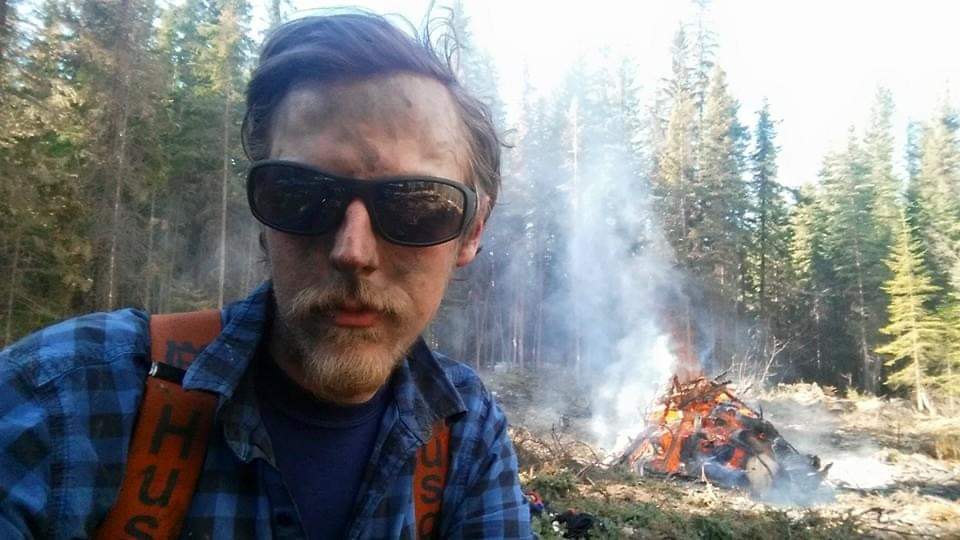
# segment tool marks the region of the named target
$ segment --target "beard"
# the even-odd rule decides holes
[[[302,289],[284,306],[278,306],[276,322],[286,357],[296,363],[295,369],[305,380],[299,382],[320,399],[339,404],[354,403],[358,396],[371,395],[384,385],[394,370],[402,361],[418,335],[417,329],[410,327],[414,318],[411,302],[402,291],[379,290],[361,279],[335,274],[330,282]],[[364,328],[341,327],[334,324],[333,317],[337,309],[348,302],[378,312],[377,324]]]

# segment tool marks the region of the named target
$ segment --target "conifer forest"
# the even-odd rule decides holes
[[[778,103],[745,112],[730,87],[710,28],[694,18],[678,25],[670,48],[671,74],[659,80],[639,79],[629,56],[601,62],[575,62],[559,88],[545,95],[525,88],[520,103],[506,106],[491,55],[472,43],[470,5],[434,7],[436,18],[459,42],[452,55],[463,81],[487,102],[504,136],[503,187],[478,258],[457,275],[426,338],[441,351],[486,371],[501,367],[601,374],[609,358],[625,355],[637,327],[650,324],[686,343],[712,373],[727,372],[766,383],[808,381],[863,393],[904,397],[918,410],[934,411],[960,399],[960,109],[947,92],[930,117],[913,119],[906,134],[894,132],[897,96],[880,85],[861,103],[867,123],[851,126],[846,145],[822,156],[818,177],[787,185],[779,175]],[[257,226],[246,206],[246,159],[239,143],[246,80],[255,62],[262,31],[253,31],[255,6],[275,26],[293,11],[283,0],[0,0],[0,345],[9,344],[38,328],[81,313],[131,307],[159,313],[219,306],[247,295],[267,274]],[[893,141],[903,136],[907,142],[904,152]]]

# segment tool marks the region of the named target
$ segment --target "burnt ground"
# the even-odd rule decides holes
[[[758,395],[739,396],[762,412],[799,451],[819,455],[824,463],[834,463],[827,481],[817,493],[807,493],[800,502],[765,502],[747,493],[724,489],[695,479],[642,476],[619,467],[605,465],[612,460],[591,444],[589,392],[540,385],[528,375],[492,374],[486,378],[511,420],[513,437],[521,465],[521,478],[528,489],[536,489],[548,504],[548,512],[534,521],[535,528],[543,538],[560,538],[568,532],[555,515],[571,509],[594,516],[589,538],[708,538],[712,539],[767,538],[960,538],[960,418],[916,414],[905,401],[854,396],[840,397],[815,385],[789,385]]]

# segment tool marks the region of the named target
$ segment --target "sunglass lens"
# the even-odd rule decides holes
[[[377,218],[383,233],[390,240],[401,244],[426,245],[447,241],[460,234],[466,206],[466,197],[462,191],[453,186],[428,180],[405,180],[382,184],[378,190],[375,200]]]
[[[341,219],[345,206],[345,198],[340,187],[330,180],[299,168],[282,165],[268,165],[255,170],[252,200],[253,211],[266,225],[289,232],[303,234],[322,234],[333,230]]]

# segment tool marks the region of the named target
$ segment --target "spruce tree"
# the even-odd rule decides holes
[[[155,212],[161,225],[157,233],[155,267],[150,276],[157,300],[152,309],[163,311],[191,310],[212,305],[217,294],[209,278],[217,272],[209,254],[217,251],[222,189],[218,179],[222,177],[222,121],[223,104],[222,94],[213,90],[212,75],[217,73],[216,48],[212,40],[219,13],[218,5],[210,0],[186,0],[182,6],[172,6],[161,15],[159,46],[168,83],[160,128],[161,146],[167,150],[162,179],[155,187],[159,201]]]
[[[86,198],[93,209],[89,214],[91,236],[95,243],[93,278],[96,288],[86,308],[112,309],[126,305],[140,305],[142,301],[141,268],[145,262],[146,208],[149,204],[149,186],[158,172],[154,164],[160,150],[155,121],[158,117],[164,85],[154,46],[154,26],[156,7],[152,0],[122,0],[106,3],[93,0],[70,0],[68,4],[72,31],[75,36],[77,64],[76,89],[87,105],[84,116],[89,140],[82,172]]]
[[[934,283],[942,291],[933,298],[936,303],[943,303],[951,290],[960,290],[960,142],[957,134],[960,122],[957,115],[945,99],[934,117],[927,125],[922,136],[920,168],[909,189],[911,219],[920,236],[925,255],[925,261]]]
[[[935,411],[928,389],[935,382],[931,375],[938,363],[942,362],[944,327],[943,322],[931,313],[926,304],[939,288],[933,284],[924,267],[919,243],[913,238],[913,232],[904,218],[898,235],[895,249],[887,264],[893,273],[893,277],[885,283],[884,289],[891,297],[889,308],[889,324],[879,331],[891,337],[890,342],[878,348],[877,352],[891,357],[885,364],[892,368],[884,381],[893,388],[911,388],[918,410]]]
[[[665,82],[664,92],[670,108],[662,147],[657,157],[658,172],[653,191],[660,203],[658,209],[663,218],[665,231],[680,263],[685,265],[691,253],[689,238],[691,221],[695,220],[694,213],[695,148],[696,102],[694,98],[693,71],[689,65],[690,45],[685,30],[681,27],[675,35],[671,51],[672,57],[672,77]]]
[[[943,364],[936,377],[936,384],[950,401],[951,405],[955,405],[960,395],[960,293],[955,293],[949,296],[944,306],[939,310],[938,315],[943,321],[945,326],[945,336],[944,343],[946,352]]]
[[[725,72],[717,66],[712,74],[704,112],[700,174],[702,179],[695,194],[702,211],[700,227],[703,232],[693,252],[700,256],[692,265],[700,274],[712,276],[725,299],[734,304],[737,300],[737,286],[740,281],[741,266],[739,256],[748,241],[748,228],[745,221],[749,211],[747,187],[744,177],[748,131],[738,120],[739,103],[728,93]]]
[[[18,50],[21,55],[8,71],[10,77],[0,82],[5,94],[0,107],[0,119],[5,127],[0,134],[0,268],[5,273],[0,285],[3,300],[0,304],[0,344],[7,343],[29,331],[71,314],[79,300],[92,284],[87,268],[91,255],[86,226],[89,207],[85,204],[77,170],[82,161],[87,138],[82,119],[83,102],[75,88],[76,66],[73,48],[76,39],[69,30],[60,2],[48,0],[39,6],[38,16],[39,27]]]
[[[830,380],[834,364],[831,360],[831,352],[824,339],[826,332],[827,289],[824,284],[823,226],[818,220],[817,193],[806,185],[801,191],[797,205],[792,209],[789,220],[790,234],[788,274],[784,284],[787,309],[784,315],[785,336],[792,344],[788,353],[795,376],[808,380]]]
[[[865,133],[863,143],[865,155],[866,181],[875,193],[875,202],[873,206],[873,220],[878,228],[877,241],[880,245],[880,249],[888,251],[892,244],[900,219],[901,188],[899,179],[894,175],[893,168],[894,143],[892,129],[893,103],[892,94],[885,88],[879,86],[871,112],[870,123]]]
[[[914,120],[910,120],[907,125],[906,134],[905,162],[907,175],[908,185],[913,185],[920,171],[920,165],[922,152],[921,147],[921,143],[924,129],[922,123]]]
[[[754,230],[754,237],[755,308],[761,321],[767,321],[776,307],[776,295],[772,286],[783,273],[782,263],[786,260],[786,228],[787,214],[783,186],[777,181],[778,169],[776,161],[779,149],[775,142],[776,136],[775,122],[771,116],[768,104],[765,100],[761,109],[757,114],[757,123],[754,133],[754,149],[751,155],[752,178],[750,188],[754,203],[752,218]]]
[[[886,301],[880,287],[889,275],[882,262],[889,251],[883,240],[883,230],[877,223],[878,190],[870,180],[867,154],[851,126],[846,149],[828,157],[821,175],[823,186],[822,209],[826,227],[825,249],[832,268],[833,276],[831,286],[841,301],[839,316],[847,321],[846,332],[859,360],[856,370],[859,387],[869,393],[876,393],[880,382],[880,363],[874,351],[878,329],[883,323]]]
[[[703,292],[714,328],[714,355],[720,366],[729,365],[736,353],[735,341],[729,338],[737,332],[733,324],[744,309],[741,288],[746,270],[746,254],[750,249],[750,229],[746,221],[751,209],[750,200],[744,176],[749,132],[738,120],[739,103],[729,94],[724,71],[717,65],[711,74],[702,123],[698,174],[699,180],[695,185],[696,205],[701,209],[699,223],[692,224],[692,228],[700,234],[691,235],[690,267],[704,288]]]
[[[239,146],[239,129],[243,114],[242,107],[243,88],[252,45],[245,36],[250,16],[250,6],[246,0],[220,0],[213,5],[217,15],[215,20],[198,28],[200,34],[211,45],[198,54],[198,66],[209,85],[206,89],[209,98],[217,103],[218,129],[217,178],[219,210],[216,217],[216,225],[210,224],[216,230],[217,254],[215,289],[216,307],[222,307],[227,294],[227,262],[231,255],[242,262],[256,254],[251,252],[231,254],[230,246],[234,245],[249,247],[251,243],[247,237],[252,234],[252,230],[245,235],[236,233],[241,229],[229,226],[228,220],[231,208],[242,206],[243,201],[240,176],[241,170],[237,165],[243,153]]]

